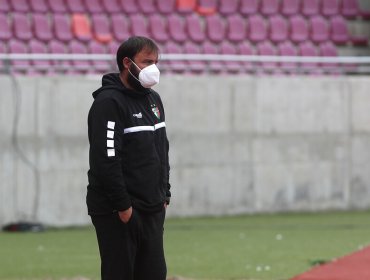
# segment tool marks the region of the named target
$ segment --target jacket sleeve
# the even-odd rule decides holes
[[[121,152],[122,148],[123,122],[122,112],[114,99],[105,99],[103,100],[95,101],[90,110],[88,119],[90,150],[90,169],[94,174],[98,180],[102,193],[107,196],[111,203],[113,209],[120,211],[128,209],[131,205],[131,200],[124,181],[122,170],[122,163]]]

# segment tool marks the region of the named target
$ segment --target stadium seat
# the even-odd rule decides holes
[[[305,56],[314,57],[318,56],[318,53],[316,48],[311,41],[307,41],[300,44],[299,44],[298,48],[298,52],[300,56]],[[318,63],[314,62],[302,62],[304,63],[300,63],[300,64],[305,72],[316,72],[318,68]]]
[[[11,0],[2,0],[1,3],[0,8],[0,12],[10,12],[11,8],[9,2]],[[4,15],[6,14],[1,14]]]
[[[162,60],[161,64],[168,64],[169,67],[171,72],[176,73],[184,73],[187,69],[188,67],[186,62],[182,60],[172,60],[167,62],[163,61]],[[177,44],[171,41],[170,41],[165,44],[163,52],[167,54],[183,54],[184,52],[180,45]]]
[[[46,46],[43,42],[33,39],[29,42],[29,45],[30,53],[40,54],[44,54],[48,53],[47,47]],[[45,73],[48,72],[51,65],[51,61],[49,60],[32,60],[31,63],[34,67],[36,71],[37,72],[41,73]]]
[[[186,18],[186,24],[188,36],[192,41],[196,43],[200,43],[204,41],[205,37],[205,32],[201,23],[201,21],[200,17],[194,14],[190,15],[189,14]]]
[[[154,14],[149,16],[149,30],[151,37],[152,38],[157,42],[162,43],[166,42],[169,38],[167,25],[167,21],[166,17],[162,17],[162,16],[158,14]]]
[[[227,17],[227,32],[226,32],[228,40],[234,43],[244,41],[247,35],[246,22],[239,14],[235,14]]]
[[[279,0],[261,0],[261,13],[265,16],[269,16],[277,14],[279,11]]]
[[[269,22],[270,30],[270,40],[275,44],[286,40],[289,38],[288,29],[288,24],[286,20],[281,16],[280,15],[276,15],[271,17],[270,18]]]
[[[356,18],[359,14],[359,9],[357,0],[342,0],[341,10],[341,14],[347,18],[352,19]]]
[[[106,12],[111,14],[120,13],[122,8],[119,2],[119,0],[101,0],[101,3],[102,7]]]
[[[218,11],[217,0],[198,0],[198,5],[197,10],[198,14],[205,16],[208,16],[213,15]]]
[[[229,0],[225,1],[220,1],[219,4],[219,13],[224,16],[231,15],[236,15],[238,12],[239,4],[239,0]]]
[[[12,0],[14,1],[10,1],[11,6],[13,11],[16,12],[28,12],[30,9],[29,5],[29,1],[25,0]]]
[[[320,11],[319,0],[302,0],[302,9],[301,11],[304,16],[311,16],[318,15]]]
[[[53,32],[50,25],[48,15],[44,13],[40,14],[38,14],[34,13],[32,17],[33,23],[32,28],[33,26],[33,33],[36,39],[40,40],[41,41],[48,41],[52,39],[53,37]]]
[[[66,4],[65,4],[64,0],[48,0],[48,3],[50,8],[53,13],[65,13],[67,10]]]
[[[107,51],[104,45],[95,41],[90,41],[88,44],[88,52],[91,54],[107,54]],[[91,63],[95,71],[93,72],[98,72],[103,73],[101,72],[106,72],[111,68],[110,65],[110,61],[102,60],[93,60]]]
[[[87,11],[92,14],[97,13],[103,13],[103,11],[104,11],[100,0],[84,0],[84,4],[85,6]]]
[[[309,36],[309,30],[308,25],[306,21],[302,16],[298,15],[294,16],[292,16],[289,21],[290,23],[290,31],[291,29],[290,35],[290,39],[295,43],[299,43],[307,40]]]
[[[142,36],[149,37],[148,28],[145,16],[137,14],[138,15],[130,15],[131,29],[131,31],[132,35],[137,36]]]
[[[327,22],[323,17],[319,16],[314,16],[310,18],[309,23],[311,28],[310,39],[315,43],[320,43],[329,40],[329,27]]]
[[[135,0],[118,0],[121,5],[122,12],[125,14],[135,14],[139,12],[139,9],[137,5],[137,1]]]
[[[339,7],[339,0],[324,0],[326,1],[321,1],[321,14],[324,16],[328,17],[340,14]]]
[[[34,12],[44,13],[48,12],[49,9],[47,4],[46,1],[47,0],[30,0],[31,11],[32,10]]]
[[[67,16],[63,14],[54,14],[53,18],[54,20],[54,25],[53,23],[55,38],[61,41],[66,42],[70,41],[73,37],[70,22],[68,16]]]
[[[260,42],[267,39],[268,32],[267,27],[267,25],[264,19],[259,15],[254,15],[249,18],[249,23],[248,21],[249,27],[249,39],[253,42],[255,43]]]
[[[64,0],[66,1],[66,5],[71,13],[85,13],[86,11],[86,9],[82,0]]]
[[[185,24],[183,18],[175,14],[171,14],[168,18],[168,31],[171,39],[177,43],[183,43],[187,38],[186,30],[185,28]]]
[[[206,68],[206,62],[201,60],[189,60],[188,63],[188,69],[191,73],[198,74],[203,72]],[[187,42],[184,44],[184,48],[183,50],[185,54],[201,54],[201,49],[199,45],[192,42]]]
[[[268,41],[263,41],[257,45],[257,53],[258,55],[269,56],[274,56],[276,55],[276,51],[274,46]],[[265,73],[266,70],[269,71],[276,69],[278,64],[277,62],[261,62],[256,65],[261,64],[263,67]]]
[[[116,13],[118,14],[114,14],[111,16],[112,26],[112,30],[114,38],[119,42],[122,42],[130,37],[131,33],[130,32],[130,23],[126,16],[121,14],[122,13]]]
[[[194,12],[196,8],[197,0],[177,0],[177,6],[176,4],[177,11],[181,14],[188,14]]]
[[[202,53],[205,54],[213,54],[218,55],[219,53],[219,51],[216,45],[215,44],[208,41],[205,41],[202,45]],[[222,62],[218,61],[209,61],[208,68],[211,73],[216,73],[221,74],[219,73],[225,72],[224,69]]]
[[[300,11],[300,0],[282,0],[281,5],[281,13],[286,16],[290,16],[297,15]]]
[[[66,45],[62,42],[58,40],[52,39],[49,43],[49,52],[53,54],[67,54],[67,49]],[[64,72],[70,69],[71,67],[71,61],[69,60],[52,60],[52,65],[56,68],[55,71],[56,72]]]
[[[242,15],[247,16],[258,14],[259,10],[259,1],[257,0],[240,0],[240,8],[239,10]]]
[[[143,14],[153,14],[157,12],[156,7],[154,1],[155,0],[136,0],[137,3],[140,10]]]
[[[337,50],[335,46],[332,42],[324,42],[319,45],[319,52],[320,56],[329,57],[334,57],[338,56]],[[323,69],[326,72],[335,73],[339,73],[339,64],[337,63],[324,63],[326,62],[320,64],[320,65]]]
[[[2,60],[0,60],[0,73],[6,73],[8,70],[5,65],[7,64]],[[7,52],[5,44],[1,41],[0,42],[0,54],[6,54]]]
[[[10,40],[8,44],[8,49],[10,54],[11,53],[25,54],[29,53],[26,43],[23,42],[18,40]],[[11,68],[11,72],[18,73],[26,73],[29,69],[31,64],[29,60],[11,60],[10,64],[14,68]]]
[[[86,73],[90,71],[91,71],[91,61],[83,60],[72,60],[71,62],[73,67],[72,69],[71,73],[77,72],[78,73]],[[87,48],[83,43],[76,40],[73,40],[69,42],[68,47],[69,53],[78,54],[87,54],[88,52]]]
[[[236,55],[238,54],[238,50],[236,49],[235,45],[230,43],[230,42],[225,41],[220,44],[220,54],[225,55]],[[242,67],[240,62],[238,61],[224,61],[223,64],[225,68],[225,71],[229,73],[235,74],[239,72],[240,72]]]
[[[281,56],[296,56],[298,55],[297,50],[293,44],[289,41],[285,41],[287,42],[283,42],[277,45],[277,54]],[[280,66],[284,71],[288,73],[292,73],[296,71],[298,64],[295,62],[282,62],[278,64],[280,65]]]
[[[27,14],[23,13],[13,13],[12,15],[13,29],[13,34],[16,39],[22,40],[26,41],[31,39],[33,36],[30,23]]]
[[[92,36],[91,25],[88,16],[85,14],[72,14],[71,21],[72,19],[72,30],[74,37],[81,41],[86,41],[84,42],[91,40]]]
[[[248,56],[254,55],[254,49],[250,43],[246,41],[240,42],[237,46],[238,53],[239,55]],[[247,61],[243,61],[242,64],[242,66],[245,72],[250,73],[255,71],[255,68],[253,62]]]
[[[107,45],[107,49],[108,53],[114,55],[112,56],[116,56],[117,51],[119,47],[122,42],[123,41],[117,41],[113,40]]]
[[[159,0],[161,1],[157,1],[157,9],[161,14],[170,15],[174,13],[175,13],[176,1],[177,0]]]
[[[222,18],[218,15],[214,15],[210,16],[206,16],[206,33],[209,40],[215,43],[219,43],[224,40],[226,35],[225,32],[226,30],[225,25]]]
[[[113,38],[110,26],[110,22],[107,16],[103,14],[93,14],[91,18],[92,22],[92,29],[95,40],[101,43],[105,43],[106,44],[110,42]]]
[[[0,41],[5,41],[11,39],[13,35],[10,24],[8,18],[6,14],[0,13],[0,27],[1,25],[0,34]]]
[[[330,38],[335,44],[340,45],[344,45],[351,41],[350,40],[350,35],[348,29],[346,20],[341,16],[337,15],[338,16],[335,16],[330,19],[330,23],[331,29]]]

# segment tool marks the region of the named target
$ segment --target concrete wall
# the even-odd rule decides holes
[[[173,188],[173,200],[168,212],[172,216],[195,215],[210,215],[283,211],[370,208],[370,77],[197,77],[165,76],[156,88],[160,92],[166,108],[167,125],[170,140],[171,180]],[[17,77],[16,82],[3,76],[0,81],[0,225],[11,221],[26,220],[38,221],[52,225],[81,225],[89,223],[85,203],[88,163],[87,114],[92,101],[91,92],[100,85],[100,78],[78,77]],[[18,139],[14,139],[14,125],[17,121],[19,117],[17,128]],[[18,105],[20,114],[15,114]]]

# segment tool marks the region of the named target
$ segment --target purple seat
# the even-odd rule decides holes
[[[301,11],[303,15],[307,16],[311,16],[318,15],[320,10],[319,5],[319,0],[302,0],[302,11]]]
[[[31,39],[33,36],[30,23],[26,14],[20,13],[13,13],[12,17],[13,25],[13,33],[15,37],[15,38],[26,41]]]
[[[48,0],[49,6],[52,12],[57,13],[65,13],[67,10],[66,5],[64,1],[65,0]]]
[[[313,42],[318,43],[323,42],[329,40],[329,27],[327,22],[323,17],[319,16],[314,16],[310,18],[310,20],[311,32],[310,37]]]
[[[220,53],[223,55],[237,55],[238,53],[238,51],[235,45],[234,45],[229,42],[225,41],[221,43],[220,48]],[[240,61],[224,61],[224,68],[225,66],[227,72],[235,74],[241,71],[242,67],[242,65]]]
[[[296,56],[298,55],[297,50],[293,44],[289,41],[288,41],[278,44],[277,49],[278,55],[283,56]],[[280,65],[280,67],[285,71],[290,73],[297,69],[297,65],[299,65],[295,62],[282,62],[278,64]]]
[[[11,11],[11,6],[10,8],[9,1],[11,0],[2,0],[1,3],[0,8],[0,12],[6,12],[6,13]]]
[[[110,26],[110,22],[107,16],[103,14],[93,14],[91,18],[93,35],[96,41],[102,43],[106,44],[110,42],[113,38]]]
[[[0,34],[0,41],[10,40],[9,39],[13,36],[10,24],[9,23],[8,18],[6,14],[0,13],[0,27],[1,25]]]
[[[117,51],[121,43],[121,41],[119,42],[114,40],[110,42],[107,46],[107,50],[108,54],[113,54],[111,55],[116,56]]]
[[[356,18],[360,13],[358,4],[357,0],[342,0],[341,10],[341,14],[347,18],[352,19]]]
[[[24,54],[29,53],[26,43],[23,42],[18,40],[10,40],[8,44],[8,49],[11,54],[15,53],[20,54]],[[31,64],[29,60],[12,60],[10,63],[12,67],[13,67],[12,72],[21,73],[26,73],[28,69],[29,69]]]
[[[243,15],[247,15],[245,16],[258,14],[259,8],[259,1],[257,0],[240,0],[240,7],[239,12]]]
[[[55,14],[53,18],[54,18],[54,23],[53,25],[55,38],[61,41],[66,42],[70,41],[73,37],[70,24],[69,19],[66,15],[62,14]]]
[[[266,16],[270,16],[278,13],[279,11],[279,0],[261,0],[261,13]]]
[[[238,53],[239,55],[250,56],[255,54],[254,49],[250,43],[246,41],[243,41],[237,45]],[[243,68],[247,73],[254,72],[255,70],[255,68],[253,62],[247,61],[243,61],[242,64]]]
[[[300,56],[316,57],[318,54],[316,47],[314,46],[312,42],[308,41],[299,44],[298,49],[299,49],[298,52]],[[310,73],[313,69],[313,71],[317,70],[318,66],[318,63],[314,62],[304,62],[300,64],[303,68],[303,70],[310,71]]]
[[[118,14],[113,14],[111,17],[112,25],[112,29],[113,35],[116,40],[120,42],[122,42],[130,37],[131,33],[130,32],[130,23],[125,15],[120,14],[122,13],[116,13]]]
[[[153,14],[157,11],[156,8],[154,1],[155,0],[136,0],[136,1],[141,12],[145,14]]]
[[[85,13],[86,11],[86,9],[82,0],[65,0],[69,11],[73,13]]]
[[[270,40],[274,43],[276,43],[284,41],[288,39],[288,26],[287,22],[283,17],[279,15],[276,15],[271,17],[270,18],[269,24],[270,28]]]
[[[167,26],[167,22],[166,18],[158,14],[154,14],[149,16],[149,30],[152,38],[157,42],[162,43],[166,42],[169,38],[168,30]]]
[[[268,32],[267,30],[267,26],[264,19],[259,15],[254,15],[249,18],[249,38],[252,42],[256,43],[261,41],[266,40]]]
[[[306,21],[302,16],[297,15],[290,18],[290,31],[291,29],[290,35],[290,39],[295,43],[299,43],[307,40],[309,35],[309,30],[308,25]]]
[[[29,1],[25,0],[12,0],[14,1],[10,1],[11,7],[12,5],[12,10],[16,12],[28,12],[30,9],[29,5]]]
[[[85,73],[89,71],[91,66],[91,62],[90,61],[82,60],[72,60],[71,62],[73,67],[72,71],[69,72]],[[71,54],[87,54],[88,52],[87,47],[82,43],[76,40],[71,40],[68,45],[68,49]]]
[[[210,16],[206,17],[206,33],[209,40],[216,43],[220,43],[225,37],[226,36],[225,31],[226,31],[225,26],[223,20],[220,16],[215,14],[215,15]]]
[[[48,53],[47,47],[46,47],[45,43],[42,42],[37,40],[32,39],[29,43],[29,48],[31,53],[38,54],[44,54]],[[44,73],[48,71],[51,65],[51,61],[49,60],[32,60],[32,62],[31,62],[37,72],[41,72]]]
[[[206,62],[201,60],[189,60],[188,63],[188,67],[191,73],[195,73],[198,74],[204,72],[204,71],[206,68]],[[199,45],[192,42],[187,42],[184,44],[184,48],[183,50],[185,54],[201,54],[201,49]]]
[[[338,56],[337,50],[335,46],[332,42],[324,42],[319,45],[319,52],[321,56],[328,57],[334,57]],[[320,65],[325,71],[329,71],[331,73],[338,73],[339,63],[324,63],[326,62],[320,64]]]
[[[108,13],[114,14],[116,13],[120,13],[122,9],[121,5],[120,4],[119,0],[101,0],[101,4],[104,10]]]
[[[214,54],[219,55],[219,51],[216,45],[215,44],[208,41],[205,41],[202,45],[202,53],[205,54]],[[208,69],[213,73],[219,73],[223,72],[224,68],[223,63],[220,61],[209,61],[208,64]]]
[[[67,49],[66,45],[62,42],[58,40],[52,39],[49,43],[49,52],[53,54],[67,54]],[[71,61],[69,60],[52,60],[52,65],[57,68],[58,71],[61,72],[65,71],[71,68]]]
[[[48,11],[48,6],[46,2],[46,0],[30,0],[31,11],[36,12],[44,13]]]
[[[342,45],[346,44],[350,41],[350,37],[346,20],[341,16],[335,16],[331,18],[330,22],[331,30],[331,34],[330,38],[335,44]]]
[[[44,13],[42,14],[38,14],[34,13],[32,18],[33,20],[33,32],[35,37],[39,40],[44,41],[48,41],[52,39],[53,38],[53,34],[51,26],[49,22],[48,15]]]
[[[199,43],[203,42],[205,38],[205,34],[201,21],[200,17],[194,14],[192,14],[186,17],[186,22],[188,37],[194,42]]]
[[[187,69],[187,64],[185,61],[181,60],[172,60],[168,62],[169,67],[171,71],[171,72],[178,73],[182,73],[186,71]],[[171,41],[169,41],[164,47],[164,53],[169,54],[183,54],[183,50],[180,45],[177,44]],[[163,64],[166,62],[162,61],[161,64]]]
[[[107,54],[107,51],[104,45],[99,43],[95,41],[90,41],[88,44],[88,52],[91,54]],[[101,73],[106,72],[111,68],[110,66],[110,62],[105,60],[93,60],[91,63],[95,71]]]
[[[219,13],[225,16],[228,15],[233,15],[237,13],[238,11],[239,4],[239,0],[228,0],[226,1],[220,1],[219,4]]]
[[[240,42],[246,39],[247,37],[246,26],[246,22],[240,15],[236,14],[235,15],[231,15],[227,17],[227,32],[226,32],[228,40],[235,43],[236,42]]]
[[[169,34],[172,40],[178,43],[183,43],[187,38],[186,30],[185,28],[185,24],[183,18],[175,14],[171,14],[168,18],[168,28]]]
[[[321,11],[322,15],[323,15],[327,17],[336,15],[340,13],[339,10],[339,0],[324,0],[326,1],[322,1]]]
[[[6,54],[7,52],[5,44],[1,41],[0,42],[0,54]],[[5,64],[3,60],[0,60],[0,73],[8,71],[7,70],[5,67]]]
[[[149,37],[148,28],[145,16],[137,14],[138,15],[131,15],[130,17],[131,27],[131,31],[132,35],[136,36],[140,36]]]
[[[289,16],[296,15],[299,13],[300,9],[300,0],[282,0],[281,5],[281,13],[286,16]]]
[[[125,14],[135,14],[139,12],[139,9],[137,5],[137,1],[135,0],[117,0],[120,2],[122,10]]]
[[[159,0],[161,1],[157,1],[157,10],[162,14],[163,14],[167,15],[172,14],[175,12],[176,4],[176,0]]]
[[[257,45],[257,53],[258,55],[267,56],[274,56],[276,55],[276,51],[273,45],[268,41],[263,41]],[[278,63],[274,62],[263,62],[259,65],[262,65],[264,71],[265,70],[269,70],[276,69],[278,65]]]
[[[84,4],[86,8],[86,10],[90,13],[94,14],[95,13],[101,13],[103,12],[103,8],[100,0],[84,0]]]

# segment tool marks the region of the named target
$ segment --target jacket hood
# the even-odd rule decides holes
[[[102,91],[107,90],[115,90],[120,92],[124,94],[132,95],[134,97],[143,97],[148,94],[150,94],[152,90],[148,89],[144,91],[137,91],[126,88],[122,82],[119,76],[119,73],[110,73],[108,74],[103,75],[102,80],[102,85],[100,88],[93,92],[92,96],[93,94],[94,100]]]

